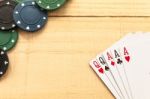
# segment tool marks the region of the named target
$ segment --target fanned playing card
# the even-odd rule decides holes
[[[150,45],[149,47],[150,41],[150,33],[146,33],[138,32],[136,33],[130,33],[117,42],[112,46],[99,54],[94,59],[90,61],[90,65],[99,76],[108,88],[116,98],[117,99],[150,99],[150,93],[149,95],[150,89],[150,67],[148,63],[149,63],[150,51]],[[103,70],[103,76],[101,73]],[[92,62],[95,61],[95,63]]]
[[[90,65],[93,69],[98,75],[104,83],[108,88],[113,95],[118,99],[122,98],[121,97],[115,88],[112,83],[111,78],[107,77],[110,75],[106,73],[108,71],[104,69],[106,68],[104,68],[98,63],[97,59],[93,59],[90,61]]]

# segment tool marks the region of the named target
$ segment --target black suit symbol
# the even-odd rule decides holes
[[[105,66],[105,70],[108,71],[109,69],[109,67],[107,66]]]
[[[117,64],[122,64],[124,62],[120,59],[117,59]]]

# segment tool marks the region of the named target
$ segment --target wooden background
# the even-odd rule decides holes
[[[0,81],[0,99],[113,99],[113,97],[107,89],[96,75],[88,65],[89,61],[99,53],[103,51],[108,47],[125,35],[127,32],[141,31],[145,32],[150,31],[150,0],[68,0],[67,4],[59,10],[53,12],[49,12],[49,19],[47,25],[41,30],[37,32],[33,33],[29,33],[19,30],[19,40],[15,48],[8,53],[10,60],[11,64],[7,73]]]

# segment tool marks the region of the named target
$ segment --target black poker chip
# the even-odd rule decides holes
[[[3,0],[5,1],[0,1],[0,29],[3,30],[8,30],[14,28],[16,26],[14,21],[13,18],[13,12],[16,5],[16,2],[12,0]]]
[[[0,50],[0,77],[2,77],[6,72],[8,68],[9,64],[9,59],[6,52],[1,49]]]

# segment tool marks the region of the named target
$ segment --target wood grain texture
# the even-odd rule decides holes
[[[41,30],[37,32],[33,33],[29,33],[19,30],[19,40],[16,47],[8,53],[11,62],[10,67],[6,75],[0,81],[0,99],[115,99],[113,97],[105,86],[90,67],[88,63],[93,58],[99,53],[103,51],[129,32],[140,31],[149,31],[150,27],[150,17],[136,17],[139,16],[149,16],[150,14],[149,7],[150,1],[146,0],[102,0],[70,0],[66,5],[57,11],[49,13],[50,15],[47,25]],[[131,17],[121,17],[123,16],[133,16]],[[52,17],[57,16],[59,17]]]
[[[133,16],[131,17],[138,16],[150,16],[150,10],[149,12],[150,6],[150,0],[68,0],[68,3],[61,9],[54,12],[50,12],[50,15],[55,16]]]
[[[113,99],[111,94],[92,70],[89,66],[88,63],[95,55],[101,52],[111,45],[121,37],[125,35],[128,32],[140,30],[143,31],[148,31],[150,27],[150,18],[88,18],[73,18],[55,17],[51,17],[48,21],[47,25],[40,31],[36,33],[27,33],[20,31],[20,35],[18,43],[16,47],[12,50],[9,53],[10,60],[11,64],[8,72],[5,76],[0,83],[0,99],[100,99]]]

